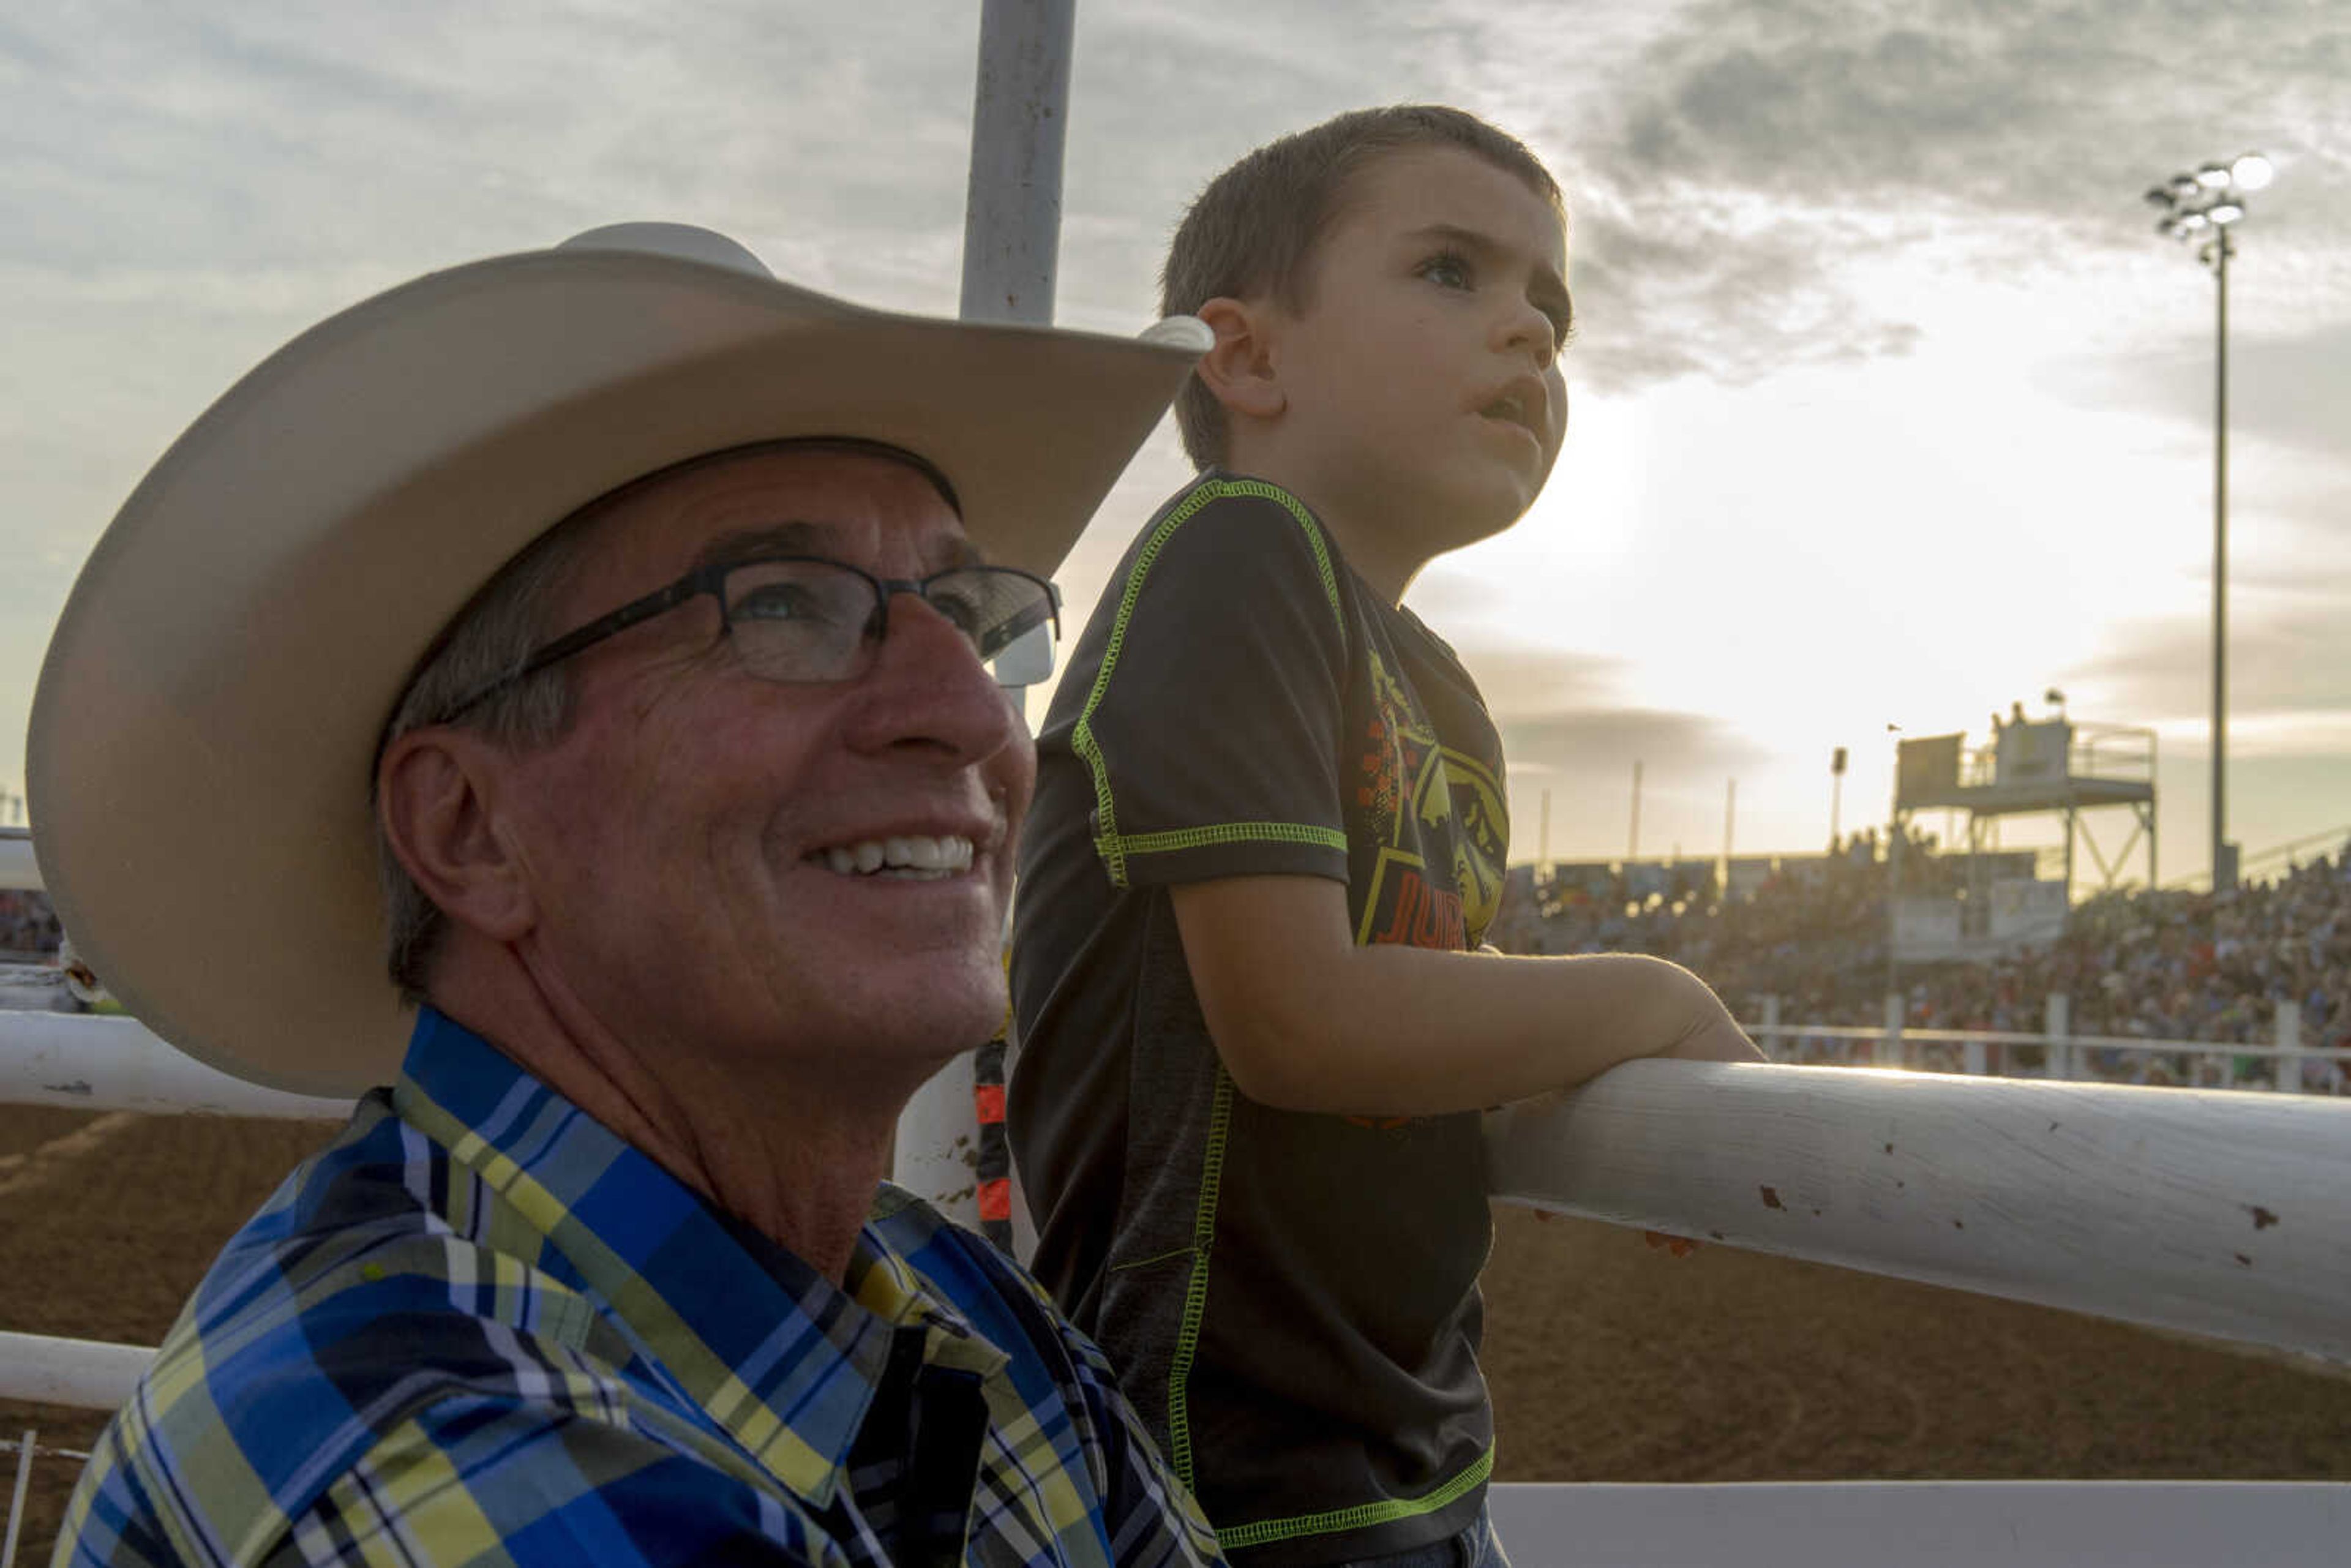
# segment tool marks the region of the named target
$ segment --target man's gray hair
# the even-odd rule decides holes
[[[462,698],[518,668],[552,635],[548,620],[602,507],[591,504],[542,535],[508,561],[452,620],[405,689],[383,733],[381,746],[412,730],[444,721],[478,732],[510,748],[528,750],[551,744],[568,731],[572,716],[570,685],[563,665],[542,670],[482,700],[465,712],[444,721],[440,716]],[[447,929],[447,919],[401,864],[383,829],[371,780],[371,803],[386,930],[388,973],[406,1003],[422,1003],[434,956]]]

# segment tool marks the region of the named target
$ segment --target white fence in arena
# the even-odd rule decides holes
[[[2038,1035],[1906,1029],[1896,1000],[1876,1029],[1782,1023],[1771,999],[1750,1030],[1774,1057],[1828,1057],[1851,1065],[1629,1063],[1573,1093],[1489,1116],[1489,1168],[1499,1200],[2351,1364],[2351,1105],[2337,1100],[2349,1051],[2304,1050],[2291,1003],[2280,1008],[2278,1038],[2265,1045],[2070,1036],[2059,998]],[[1853,1483],[1717,1486],[1498,1486],[1497,1524],[1522,1568],[1570,1552],[1576,1562],[1830,1567],[1898,1559],[1912,1563],[2333,1563],[2351,1531],[2351,1486],[2325,1483]],[[130,1019],[0,1011],[0,1103],[148,1113],[340,1119],[349,1103],[267,1091],[204,1068]],[[0,1332],[0,1399],[103,1411],[120,1404],[152,1356],[149,1348]],[[967,1059],[939,1075],[902,1123],[899,1177],[969,1218],[971,1101]],[[2080,1081],[2163,1057],[2195,1059],[2194,1079],[2225,1081],[2236,1058],[2266,1064],[2268,1093]],[[30,1431],[13,1443],[16,1473],[0,1568],[11,1568],[32,1459],[84,1456],[38,1446]],[[40,886],[26,841],[0,832],[0,888]],[[1985,1075],[2019,1061],[2019,1047],[2037,1055],[2025,1078]]]
[[[2351,1107],[2334,1098],[1777,1063],[1750,1067],[1646,1060],[1626,1064],[1572,1093],[1494,1113],[1488,1120],[1490,1171],[1501,1201],[2351,1364]],[[2351,1487],[2324,1483],[1819,1483],[1798,1486],[1499,1487],[1496,1513],[1520,1564],[1543,1563],[1544,1542],[1573,1542],[1578,1562],[1803,1563],[1812,1568],[1878,1561],[1896,1541],[1906,1563],[2335,1562],[2351,1521]],[[0,1013],[0,1100],[88,1109],[305,1117],[341,1115],[344,1103],[265,1091],[202,1068],[127,1019]],[[100,1409],[120,1404],[152,1354],[138,1347],[0,1333],[0,1399]]]

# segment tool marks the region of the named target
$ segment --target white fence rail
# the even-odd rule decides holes
[[[353,1102],[295,1094],[254,1085],[208,1067],[172,1047],[131,1018],[33,1012],[0,1012],[0,1103],[42,1104],[80,1110],[340,1120],[349,1115]]]
[[[2340,1568],[2351,1536],[2351,1485],[2301,1482],[1942,1482],[1499,1485],[1489,1493],[1496,1531],[1518,1568],[1549,1568],[1567,1563],[1618,1568],[1829,1568],[1899,1563],[1905,1568]]]
[[[1778,1060],[1826,1046],[1842,1047],[1844,1062],[1898,1068],[1921,1066],[1931,1052],[1920,1047],[1954,1046],[1959,1071],[2010,1076],[1999,1053],[2011,1047],[2039,1051],[2042,1060],[2034,1077],[2091,1080],[2143,1079],[2150,1068],[2168,1058],[2192,1061],[2195,1082],[2209,1087],[2226,1087],[2239,1059],[2266,1063],[2266,1077],[2250,1080],[2247,1085],[2288,1092],[2346,1092],[2351,1050],[2305,1046],[2301,1007],[2292,1000],[2275,1003],[2273,1039],[2265,1043],[2104,1035],[2077,1035],[2069,1030],[2070,1000],[2064,994],[2045,998],[2043,1033],[1915,1028],[1903,1022],[1904,998],[1897,995],[1885,998],[1885,1022],[1873,1026],[1782,1023],[1779,997],[1761,997],[1759,1019],[1742,1021],[1742,1028]],[[2109,1066],[2119,1059],[2131,1066]]]
[[[0,1331],[0,1400],[109,1411],[121,1406],[155,1355],[153,1348]]]
[[[1570,1095],[1509,1107],[1489,1117],[1489,1177],[1498,1197],[1630,1226],[2133,1322],[2351,1362],[2351,1107],[2329,1099],[1781,1065],[1719,1065],[1652,1060],[1628,1062]]]
[[[1501,1199],[1782,1255],[2351,1362],[2351,1105],[2328,1099],[1819,1067],[1630,1062],[1572,1094],[1496,1112],[1487,1123],[1490,1179]],[[1856,1483],[1827,1486],[1517,1487],[1497,1489],[1495,1515],[1516,1561],[1544,1563],[1548,1547],[1573,1539],[1577,1561],[1656,1564],[1734,1560],[1759,1568],[1874,1563],[1897,1541],[1906,1563],[2097,1564],[2335,1561],[2351,1521],[2351,1486],[2299,1484]],[[197,1109],[240,1115],[340,1115],[344,1104],[255,1089],[198,1067],[126,1019],[0,1014],[0,1099],[126,1110]],[[154,1354],[148,1348],[0,1333],[0,1399],[101,1409],[117,1407]]]

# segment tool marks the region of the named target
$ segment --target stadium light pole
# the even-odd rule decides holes
[[[2234,853],[2226,838],[2225,786],[2226,716],[2227,337],[2228,266],[2236,250],[2232,229],[2246,214],[2245,194],[2267,187],[2274,174],[2271,162],[2259,152],[2247,152],[2228,164],[2211,162],[2147,189],[2145,200],[2164,211],[2157,232],[2195,246],[2199,260],[2214,273],[2217,283],[2214,505],[2214,532],[2210,830],[2211,883],[2214,893],[2233,889],[2236,882]]]

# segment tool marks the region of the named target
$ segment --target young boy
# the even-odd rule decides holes
[[[1354,112],[1257,151],[1212,183],[1187,214],[1163,274],[1165,309],[1200,315],[1217,337],[1177,406],[1187,449],[1204,473],[1143,530],[1081,638],[1040,740],[1040,782],[1022,851],[1012,970],[1020,1040],[1008,1127],[1040,1235],[1036,1270],[1120,1366],[1126,1386],[1240,1563],[1499,1562],[1482,1511],[1492,1424],[1477,1358],[1481,1307],[1475,1282],[1490,1241],[1478,1111],[1575,1082],[1635,1054],[1756,1059],[1719,1001],[1687,970],[1635,956],[1523,959],[1475,951],[1498,903],[1508,842],[1499,740],[1468,673],[1398,600],[1427,559],[1509,527],[1534,500],[1560,448],[1567,412],[1557,357],[1572,329],[1563,214],[1556,183],[1523,145],[1464,112],[1420,106]]]

